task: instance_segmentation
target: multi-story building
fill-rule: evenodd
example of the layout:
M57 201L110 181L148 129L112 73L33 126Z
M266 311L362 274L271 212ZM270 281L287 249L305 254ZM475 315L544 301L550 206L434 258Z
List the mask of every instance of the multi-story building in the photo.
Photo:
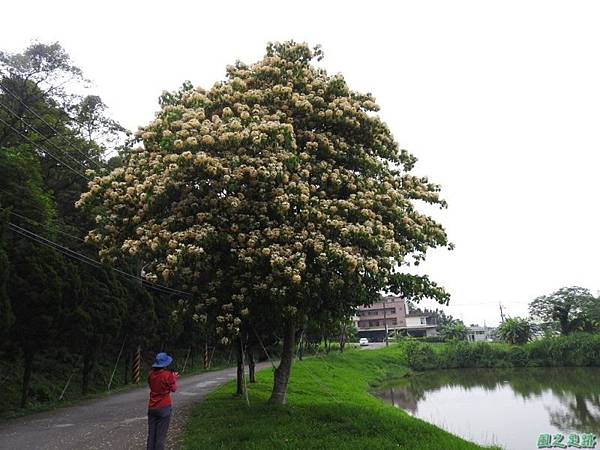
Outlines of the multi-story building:
M476 324L471 324L467 329L467 340L469 341L476 342L491 341L495 339L496 329L492 327L488 327L484 325L483 327Z
M432 318L426 314L420 313L409 313L404 299L398 296L389 295L382 297L381 302L375 302L371 306L359 307L355 316L354 321L357 328L359 337L365 337L372 341L383 341L387 329L388 335L399 334L415 336L428 336L436 334L436 325L432 322Z

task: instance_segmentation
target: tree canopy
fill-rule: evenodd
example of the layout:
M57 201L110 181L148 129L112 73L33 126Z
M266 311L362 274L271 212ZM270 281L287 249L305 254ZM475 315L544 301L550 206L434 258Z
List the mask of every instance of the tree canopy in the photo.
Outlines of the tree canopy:
M575 331L590 331L597 328L600 322L600 300L592 295L589 290L581 287L574 286L572 287L564 287L550 294L538 297L531 302L529 306L530 315L534 321L538 322L543 330L553 332L559 332L563 334L568 334Z
M82 390L86 391L94 376L94 369L97 359L122 346L129 330L124 351L140 343L158 347L179 337L175 334L165 336L166 331L157 329L157 315L162 319L170 316L177 300L162 297L157 301L137 283L125 280L109 268L89 262L94 250L82 242L92 222L73 206L87 185L87 170L94 167L101 172L111 164L101 156L110 149L119 151L125 134L121 126L110 118L101 99L94 95L82 95L88 83L61 45L35 43L19 53L0 52L0 323L2 327L0 347L4 361L10 361L17 373L23 364L20 406L25 406L32 397L30 382L41 368L35 364L44 353L55 352L76 364L82 363ZM127 266L121 266L127 272L133 271Z
M242 320L252 320L253 311L268 308L276 323L284 324L284 348L293 348L294 331L315 311L326 309L345 316L354 306L376 302L382 289L394 291L400 286L409 286L417 297L426 289L445 301L445 292L427 279L408 276L402 268L422 261L429 248L449 245L443 226L418 210L417 201L445 207L437 185L412 173L417 158L400 149L386 124L374 113L379 109L372 95L352 91L341 75L330 76L314 63L323 57L322 50L291 42L268 45L264 59L250 66L240 62L227 68L227 79L206 90L187 83L177 92L164 94L155 120L137 134L143 145L131 152L124 165L107 175L96 175L78 203L96 216L96 226L87 239L99 246L99 254L104 261L135 260L147 263L146 277L192 292L197 320L205 320L212 310L224 343L239 333ZM291 365L290 354L284 350L282 365Z

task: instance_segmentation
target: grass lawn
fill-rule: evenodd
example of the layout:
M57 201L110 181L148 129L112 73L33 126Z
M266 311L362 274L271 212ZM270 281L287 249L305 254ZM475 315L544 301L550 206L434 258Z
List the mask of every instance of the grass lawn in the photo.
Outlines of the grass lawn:
M381 350L367 351L352 350L344 354L335 353L324 357L313 357L294 363L289 387L288 406L274 407L267 404L272 384L272 370L265 370L257 374L257 384L249 386L250 407L246 406L245 399L234 396L235 386L232 381L211 394L194 409L184 440L184 449L252 449L259 450L304 449L335 450L396 449L441 450L482 448L385 404L368 393L371 386L391 377L401 377L407 374L402 347L396 345Z

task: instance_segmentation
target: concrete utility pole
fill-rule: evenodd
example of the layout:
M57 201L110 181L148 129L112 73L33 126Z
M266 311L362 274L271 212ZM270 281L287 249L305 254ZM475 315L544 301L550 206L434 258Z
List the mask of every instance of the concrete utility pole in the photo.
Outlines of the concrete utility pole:
M501 321L501 323L504 323L505 319L504 313L503 310L501 303L499 305L500 309Z
M385 339L386 347L388 347L389 346L388 331L387 317L386 308L386 300L384 297L383 302L383 311L384 317L385 335Z

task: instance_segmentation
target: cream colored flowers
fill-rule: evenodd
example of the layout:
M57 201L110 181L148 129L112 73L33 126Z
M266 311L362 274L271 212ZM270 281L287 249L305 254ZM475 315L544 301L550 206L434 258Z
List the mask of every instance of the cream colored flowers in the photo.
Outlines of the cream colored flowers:
M341 76L330 77L309 62L322 54L302 44L286 43L272 46L264 59L250 66L241 64L228 68L226 81L214 85L209 91L187 88L169 98L179 99L163 105L155 120L137 134L144 146L132 151L124 165L105 177L95 177L76 205L96 215L96 227L86 239L99 247L99 256L106 261L134 257L147 263L145 278L193 293L195 322L214 326L227 344L254 314L268 314L275 323L290 317L305 317L323 306L337 312L371 300L363 293L386 289L389 277L410 260L421 260L428 248L447 245L446 235L440 224L417 211L417 201L446 206L439 196L439 186L409 173L416 160L405 151L400 151L389 129L373 112L379 108L371 96L351 91Z

